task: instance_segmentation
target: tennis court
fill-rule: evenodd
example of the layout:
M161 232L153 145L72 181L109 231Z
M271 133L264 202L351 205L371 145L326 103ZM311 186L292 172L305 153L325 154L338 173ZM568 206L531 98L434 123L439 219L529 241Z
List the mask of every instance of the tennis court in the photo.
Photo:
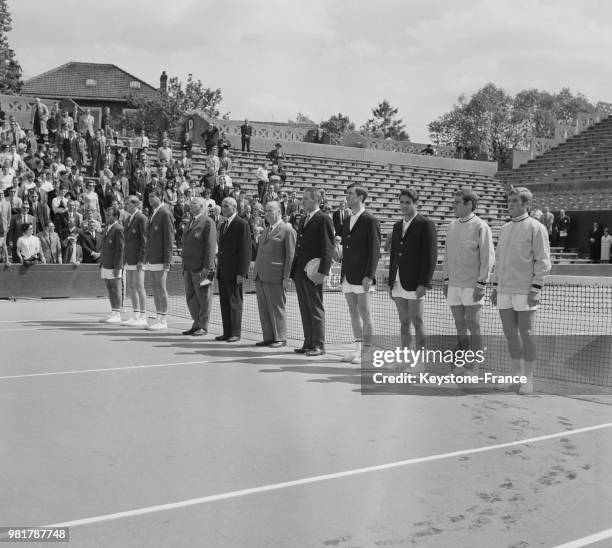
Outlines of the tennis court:
M101 299L0 302L0 402L4 439L0 459L3 526L69 525L71 547L300 546L433 546L507 547L560 546L612 546L612 399L602 394L593 398L547 395L547 380L535 382L540 396L464 392L460 388L402 396L369 397L360 395L359 374L338 362L341 345L329 346L327 356L313 360L296 356L289 347L273 351L252 346L258 335L234 345L212 342L213 335L195 339L179 335L188 322L174 316L168 333L161 334L97 324L108 308Z

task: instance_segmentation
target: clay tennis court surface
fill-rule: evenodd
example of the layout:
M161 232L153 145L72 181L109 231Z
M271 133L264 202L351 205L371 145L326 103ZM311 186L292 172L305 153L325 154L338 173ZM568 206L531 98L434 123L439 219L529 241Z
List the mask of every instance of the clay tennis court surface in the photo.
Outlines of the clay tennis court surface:
M372 546L500 547L612 546L612 398L578 398L543 394L525 398L514 394L453 392L445 396L417 395L361 396L358 372L345 368L333 352L320 359L304 359L291 352L294 345L274 351L252 347L254 340L244 340L235 345L212 342L213 335L194 339L179 334L189 323L172 317L170 330L163 334L97 324L107 311L105 300L0 301L0 423L3 429L0 456L0 526L38 526L64 524L70 526L70 547L249 547Z

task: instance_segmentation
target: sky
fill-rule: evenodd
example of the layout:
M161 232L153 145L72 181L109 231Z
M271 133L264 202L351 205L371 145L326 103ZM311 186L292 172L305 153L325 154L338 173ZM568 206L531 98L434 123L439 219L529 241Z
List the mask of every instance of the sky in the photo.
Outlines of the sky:
M319 122L341 111L359 126L371 116L371 109L385 97L396 107L413 142L429 142L427 124L452 108L460 93L469 95L490 81L513 93L530 87L555 92L566 86L583 93L592 101L612 101L612 72L609 54L612 49L612 3L605 0L469 0L380 0L373 2L354 0L163 0L105 0L94 2L79 0L8 0L14 23L9 39L27 79L69 61L113 63L158 88L161 70L184 81L190 72L206 86L223 90L222 113L229 111L232 119L286 122L300 112Z

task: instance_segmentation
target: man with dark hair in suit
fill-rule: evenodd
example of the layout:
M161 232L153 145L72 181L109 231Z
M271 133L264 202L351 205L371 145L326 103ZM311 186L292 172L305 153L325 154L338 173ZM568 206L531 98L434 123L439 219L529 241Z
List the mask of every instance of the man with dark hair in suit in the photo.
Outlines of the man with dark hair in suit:
M34 233L38 234L40 232L44 231L50 220L50 210L46 203L41 203L39 194L33 188L29 193L30 208L32 215L34 218ZM61 225L58 222L58 232Z
M331 218L319 210L321 194L317 188L311 188L304 191L302 201L302 205L305 215L298 227L296 250L291 270L291 278L294 279L304 334L303 347L293 350L297 353L309 356L319 356L325 354L325 311L323 305L323 295L322 291L325 277L329 275L334 247L334 236Z
M100 256L100 252L102 241L102 237L96 232L97 223L94 219L88 220L87 229L81 233L79 242L83 252L83 264L93 264L97 263Z
M119 208L115 207L111 207L106 209L106 219L107 225L104 230L101 251L101 277L104 281L108 292L109 299L111 306L111 314L100 322L111 324L121 324L122 284L122 272L124 257L124 229L118 221L120 213Z
M244 123L241 127L241 137L242 151L250 152L250 143L252 135L253 130L252 126L248 124L248 119L244 119Z
M219 139L219 130L214 124L210 124L208 128L201 135L205 142L206 149L206 153L210 156L213 147L217 146Z
M8 231L7 242L11 244L12 248L12 258L13 262L20 262L20 260L17 249L17 241L23 234L22 226L27 223L33 226L34 222L34 217L30 213L30 204L24 200L21 206L20 213L15 214L11 217Z
M175 234L173 214L162 202L162 194L160 190L154 189L149 194L149 200L152 210L147 228L145 261L147 270L151 273L155 305L157 314L157 318L155 322L144 329L153 331L167 330L168 295L166 286L167 274L171 266Z
M182 241L183 274L185 287L185 294L188 308L193 321L191 328L183 332L183 335L200 336L208 334L208 326L212 303L212 285L217 237L217 232L215 224L205 210L205 200L200 197L193 197L189 205L191 214L191 220L183 232Z
M334 226L335 236L342 236L342 229L344 222L344 220L350 216L350 212L346 210L346 200L341 200L343 201L339 202L338 209L333 213L332 217Z
M371 291L375 290L376 281L375 276L380 256L381 236L380 224L376 218L365 209L365 202L368 196L367 192L363 187L356 185L350 185L347 191L347 202L351 212L351 216L344 218L341 234L338 257L342 261L341 272L341 287L346 299L350 315L355 344L354 351L345 356L342 361L358 365L361 361L361 346L363 340L367 346L371 343L371 338L373 334L373 326L371 310Z
M240 340L243 305L243 282L247 278L252 252L250 231L248 223L237 215L237 205L235 199L231 197L225 197L222 202L221 209L226 222L221 225L218 249L218 269L217 274L219 289L219 296L223 327L223 334L214 339L218 341L235 342Z
M256 346L268 346L272 348L278 348L286 345L286 286L288 282L295 249L296 235L292 227L286 223L282 221L280 204L276 201L269 201L265 207L265 216L269 225L259 237L257 254L254 269L254 275L260 320L263 334L263 341L256 343Z
M431 284L437 260L437 235L434 223L418 213L418 192L413 188L407 188L400 191L399 200L403 218L393 226L390 254L389 277L389 294L396 304L401 324L401 342L403 347L410 347L410 324L414 325L415 330L416 348L420 349L425 346L425 332L423 320L424 300L427 290L431 288Z
M136 195L125 198L125 209L129 216L124 220L125 252L126 289L132 303L133 315L121 324L131 327L147 327L146 312L146 294L144 284L145 275L144 270L144 262L146 247L146 230L147 220L145 216L140 210L140 201Z

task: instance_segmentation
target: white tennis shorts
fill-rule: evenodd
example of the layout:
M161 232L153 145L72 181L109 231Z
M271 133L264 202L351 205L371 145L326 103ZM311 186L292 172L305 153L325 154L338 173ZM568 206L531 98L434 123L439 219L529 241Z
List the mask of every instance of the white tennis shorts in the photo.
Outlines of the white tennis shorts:
M472 306L482 304L482 299L475 301L473 297L474 288L468 288L448 286L448 294L447 301L450 306Z
M144 270L155 271L163 271L164 269L164 265L162 264L154 264L146 263L144 266Z
M497 300L497 306L499 310L512 309L515 311L526 311L537 310L538 306L529 306L527 299L527 295L519 294L510 294L498 293Z
M120 269L119 273L119 277L114 275L114 270L112 269L101 268L101 279L117 279L122 277L122 272Z

